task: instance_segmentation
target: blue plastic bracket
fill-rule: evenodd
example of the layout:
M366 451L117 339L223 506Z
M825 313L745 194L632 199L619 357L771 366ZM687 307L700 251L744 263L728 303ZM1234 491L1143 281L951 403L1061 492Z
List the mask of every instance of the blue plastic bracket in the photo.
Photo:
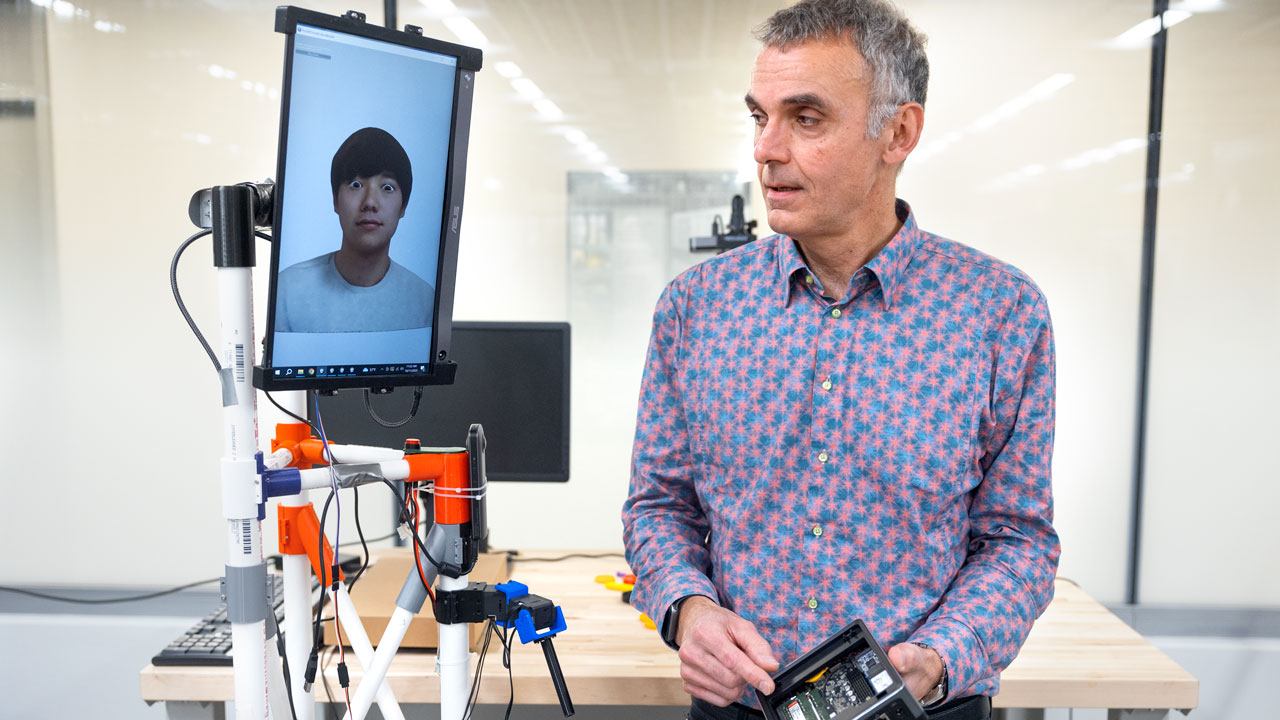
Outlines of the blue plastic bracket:
M561 608L557 606L555 620L551 627L540 634L534 626L532 617L528 610L521 610L515 622L515 626L518 632L522 645L552 637L568 628Z

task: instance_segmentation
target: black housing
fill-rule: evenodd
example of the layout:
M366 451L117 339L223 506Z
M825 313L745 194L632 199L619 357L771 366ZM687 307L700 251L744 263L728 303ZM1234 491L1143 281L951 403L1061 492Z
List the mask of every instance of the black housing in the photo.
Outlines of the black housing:
M841 663L850 662L869 651L875 654L874 675L887 672L890 683L874 693L873 697L855 706L841 709L832 720L916 720L926 717L925 713L864 623L859 618L821 644L774 674L775 691L767 696L757 690L756 695L767 720L791 720L790 714L780 710L785 703L804 688L807 680Z
M437 294L434 308L432 339L426 372L416 373L372 374L334 377L277 377L273 375L273 349L276 303L275 279L279 269L279 243L273 243L271 269L272 286L268 303L267 326L263 364L254 368L253 385L262 390L308 390L332 391L347 388L364 388L384 390L399 386L452 384L456 367L449 359L459 237L465 182L465 175L475 75L482 68L483 56L479 49L422 36L420 32L398 31L366 22L362 13L351 12L343 16L334 16L290 6L277 7L275 30L287 36L279 133L275 198L284 198L290 95L296 30L300 24L451 56L457 59L449 149L444 190L443 212L435 286ZM273 226L277 235L281 230L282 202L274 202Z

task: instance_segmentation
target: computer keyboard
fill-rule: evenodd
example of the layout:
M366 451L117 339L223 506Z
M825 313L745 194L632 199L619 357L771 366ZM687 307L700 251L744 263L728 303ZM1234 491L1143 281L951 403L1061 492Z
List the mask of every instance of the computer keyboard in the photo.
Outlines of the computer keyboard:
M231 645L231 625L227 617L227 608L224 602L218 608L175 639L152 659L153 665L216 666L232 666ZM283 583L281 575L273 574L270 577L272 586L272 604L278 625L283 621ZM313 578L313 588L318 585Z

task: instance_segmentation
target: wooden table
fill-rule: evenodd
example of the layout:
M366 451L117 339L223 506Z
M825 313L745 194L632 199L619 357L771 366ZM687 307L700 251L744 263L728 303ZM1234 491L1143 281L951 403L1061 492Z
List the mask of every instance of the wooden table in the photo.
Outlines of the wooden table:
M1113 717L1163 717L1166 709L1190 710L1198 704L1198 681L1072 582L1057 580L1055 600L1034 627L1017 660L1002 674L1001 691L994 701L996 708L1109 708ZM637 611L620 601L619 595L594 582L594 576L624 569L625 562L620 558L574 559L553 563L522 559L513 566L513 578L526 583L532 592L550 598L564 608L568 629L554 641L575 705L688 705L689 699L681 687L677 656L662 643L657 633L642 626ZM174 717L186 715L195 703L228 701L235 696L230 668L148 667L141 671L141 696L148 702L170 702ZM387 676L400 703L439 703L439 685L434 680L434 653L421 651L401 651ZM557 704L541 651L534 647L517 645L512 654L516 701L520 704ZM480 703L506 704L509 681L501 664L499 642L493 641L481 682ZM354 688L361 673L353 653L347 653ZM326 673L331 687L337 690L335 660L328 661ZM323 683L313 686L317 699L327 701Z

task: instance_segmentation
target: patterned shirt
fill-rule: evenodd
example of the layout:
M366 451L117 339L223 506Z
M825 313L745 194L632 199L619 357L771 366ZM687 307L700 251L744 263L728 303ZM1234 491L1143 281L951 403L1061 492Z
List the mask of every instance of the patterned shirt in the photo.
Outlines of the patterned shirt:
M906 203L897 201L901 229L854 277L835 301L829 299L790 237L771 236L699 264L670 282L657 303L638 411L630 492L623 509L627 560L638 576L633 603L659 621L676 599L700 593L753 622L784 665L859 617L885 647L905 641L924 643L939 652L949 672L950 697L997 693L1000 676L1051 599L1060 548L1052 522L1050 467L1054 425L1054 351L1047 303L1037 286L1021 271L961 244L921 231Z

